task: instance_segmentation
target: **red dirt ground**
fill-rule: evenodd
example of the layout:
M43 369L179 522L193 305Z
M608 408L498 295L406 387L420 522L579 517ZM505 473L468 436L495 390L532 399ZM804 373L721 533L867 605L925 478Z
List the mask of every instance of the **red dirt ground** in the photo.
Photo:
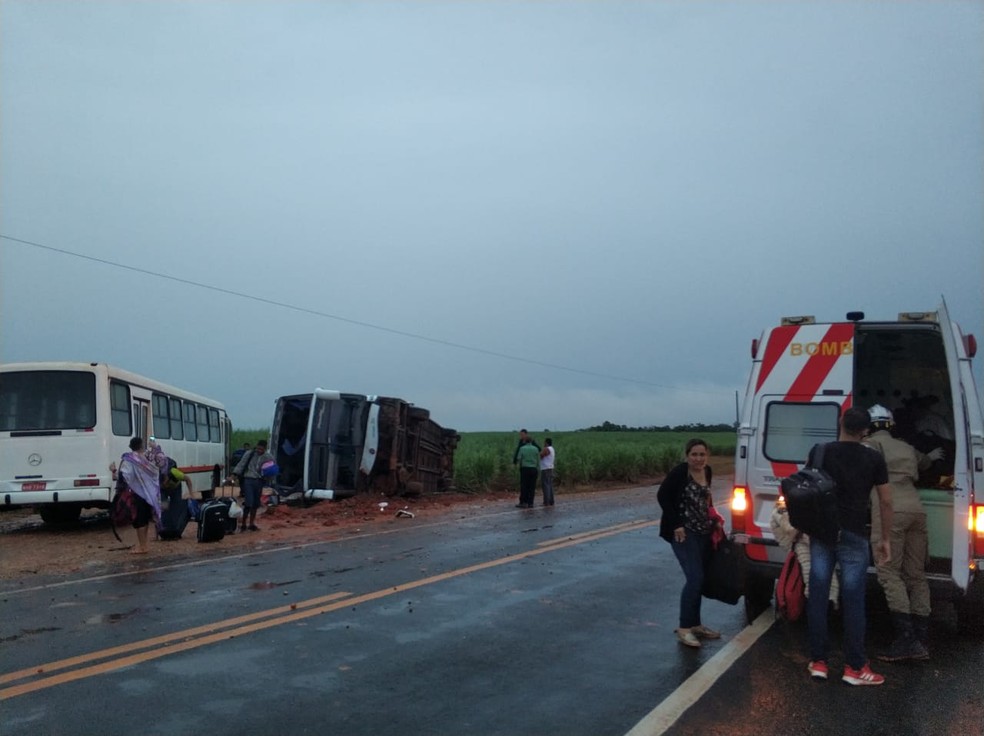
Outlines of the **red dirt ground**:
M116 541L104 512L85 511L80 525L62 529L46 527L30 508L0 512L0 579L15 580L28 584L32 577L60 574L94 575L111 572L124 566L182 558L188 559L277 547L404 524L409 519L397 517L397 511L406 509L417 519L435 519L468 514L487 508L509 508L517 501L517 491L501 491L477 494L445 493L409 498L389 497L364 494L350 499L317 502L309 506L283 504L265 507L257 518L258 532L235 533L214 544L198 544L195 535L197 525L190 523L181 540L152 542L148 555L129 555L130 548L135 544L135 532L129 528L118 531L124 542ZM632 484L616 483L557 489L558 505L565 495L658 484L660 478L646 478ZM720 488L733 471L733 458L715 458L711 461L716 475L715 488Z

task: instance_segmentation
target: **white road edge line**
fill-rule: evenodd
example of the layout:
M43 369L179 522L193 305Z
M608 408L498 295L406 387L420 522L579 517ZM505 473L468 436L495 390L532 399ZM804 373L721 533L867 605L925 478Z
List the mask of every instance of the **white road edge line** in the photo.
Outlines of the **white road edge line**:
M728 643L628 732L625 736L661 736L725 673L775 622L774 609L770 606L751 625L744 628Z

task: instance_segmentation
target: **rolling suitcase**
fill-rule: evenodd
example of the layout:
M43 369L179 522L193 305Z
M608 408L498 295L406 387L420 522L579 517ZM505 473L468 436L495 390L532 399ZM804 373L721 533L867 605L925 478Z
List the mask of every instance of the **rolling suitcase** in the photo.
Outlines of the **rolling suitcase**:
M178 487L168 493L167 498L168 502L167 509L161 512L161 526L157 534L161 540L176 540L180 538L189 520L189 512L187 503L182 498L182 488Z
M227 519L225 529L225 534L233 534L237 531L239 520L231 514L234 503L236 508L239 508L233 498L224 496L216 499L217 502L223 503L226 507L226 513ZM240 508L238 516L242 516L242 512Z
M201 505L198 532L198 542L209 542L220 541L225 536L228 519L228 507L220 500L216 499Z

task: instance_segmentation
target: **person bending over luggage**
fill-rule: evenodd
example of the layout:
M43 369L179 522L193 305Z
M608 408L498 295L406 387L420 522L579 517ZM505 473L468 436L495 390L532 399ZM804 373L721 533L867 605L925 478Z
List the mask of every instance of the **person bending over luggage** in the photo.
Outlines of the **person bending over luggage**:
M261 493L264 482L261 471L261 467L264 463L274 461L273 456L267 452L267 440L258 440L255 449L246 453L233 470L233 476L241 479L241 487L244 500L241 531L258 531L255 522L256 513L260 503Z

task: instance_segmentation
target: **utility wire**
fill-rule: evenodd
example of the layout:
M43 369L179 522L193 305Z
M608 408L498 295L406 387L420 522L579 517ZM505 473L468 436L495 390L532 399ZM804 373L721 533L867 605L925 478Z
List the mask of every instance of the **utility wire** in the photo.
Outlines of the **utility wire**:
M580 369L513 355L401 330L345 317L195 281L109 260L10 236L0 234L2 239L59 254L73 257L116 268L252 301L404 337L511 361L609 380L687 392L716 395L722 393L682 388L647 381Z

